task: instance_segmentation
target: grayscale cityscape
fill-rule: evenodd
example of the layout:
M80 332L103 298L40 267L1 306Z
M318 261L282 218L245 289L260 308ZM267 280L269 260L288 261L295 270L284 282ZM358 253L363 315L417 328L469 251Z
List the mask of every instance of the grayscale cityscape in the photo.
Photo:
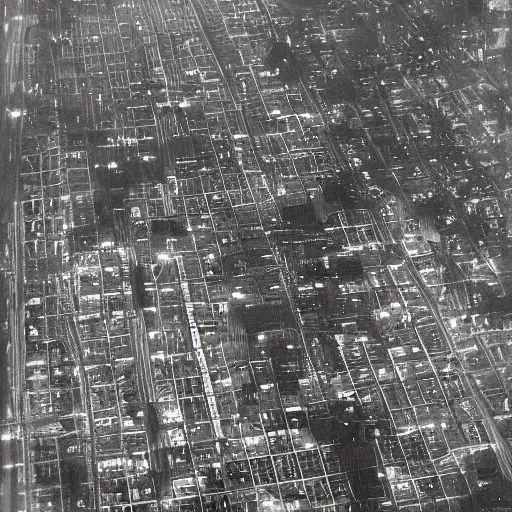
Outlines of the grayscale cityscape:
M512 512L512 90L512 0L1 0L0 15L0 512Z

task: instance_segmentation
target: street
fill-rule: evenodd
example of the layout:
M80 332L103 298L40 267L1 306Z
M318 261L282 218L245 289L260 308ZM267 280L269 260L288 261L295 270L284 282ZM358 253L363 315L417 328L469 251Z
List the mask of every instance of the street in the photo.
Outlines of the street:
M0 239L14 248L11 258L11 270L0 275L0 290L3 299L0 303L0 325L9 324L9 336L4 329L0 339L0 416L8 426L2 428L0 450L0 461L2 468L0 479L1 510L17 510L20 498L18 494L18 482L24 478L23 469L23 433L17 420L21 419L23 406L24 367L22 346L24 333L22 277L20 273L21 249L19 218L16 204L12 200L18 196L17 188L21 149L21 132L23 117L10 116L9 108L22 100L16 87L22 81L23 73L22 57L24 36L26 24L21 16L24 10L23 1L9 2L6 8L5 29L2 35L2 57L0 67L2 82L0 90L0 158L4 163L1 170L2 186L0 192ZM11 232L16 240L8 240L10 222L15 226ZM13 376L17 377L16 382L12 382Z

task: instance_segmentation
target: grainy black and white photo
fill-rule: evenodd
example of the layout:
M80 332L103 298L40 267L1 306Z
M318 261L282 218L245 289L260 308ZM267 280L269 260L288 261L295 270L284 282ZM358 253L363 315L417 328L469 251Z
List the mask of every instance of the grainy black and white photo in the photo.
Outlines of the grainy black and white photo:
M0 512L512 512L512 92L512 0L0 0Z

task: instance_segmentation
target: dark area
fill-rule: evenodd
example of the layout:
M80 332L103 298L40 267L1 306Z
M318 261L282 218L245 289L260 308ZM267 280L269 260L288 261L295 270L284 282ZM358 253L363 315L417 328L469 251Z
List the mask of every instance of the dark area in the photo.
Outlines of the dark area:
M278 79L285 83L294 83L299 81L302 71L302 65L291 48L288 43L281 41L271 41L269 44L269 48L264 63L265 67L270 70L273 71L279 70L278 75Z
M165 218L161 218L151 219L150 229L152 234L159 235L182 236L187 235L187 230L184 221L178 217L167 217Z
M135 309L149 307L149 298L144 285L145 280L145 276L144 267L139 264L134 267L132 275L132 281L133 301Z

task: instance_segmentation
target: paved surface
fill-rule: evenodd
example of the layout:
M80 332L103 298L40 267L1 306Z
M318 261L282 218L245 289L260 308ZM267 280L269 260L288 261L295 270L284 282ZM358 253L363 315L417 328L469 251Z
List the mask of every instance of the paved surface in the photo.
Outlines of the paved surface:
M21 123L20 119L11 119L7 110L16 100L15 86L22 79L22 70L21 66L24 28L24 21L20 17L24 8L22 0L7 0L1 4L0 14L3 30L1 35L0 48L0 135L0 251L4 252L9 236L8 224L13 221L13 206L17 193L17 168L19 161ZM10 377L18 355L19 343L14 345L4 326L11 316L10 322L16 317L17 309L14 305L14 288L21 286L15 275L2 273L0 275L0 421L8 423L13 421L14 398L11 393ZM0 510L12 512L25 508L18 501L17 485L20 456L22 449L20 440L8 438L9 428L2 428L2 438L0 442ZM10 430L15 434L18 427L12 423ZM17 324L16 333L20 330Z

